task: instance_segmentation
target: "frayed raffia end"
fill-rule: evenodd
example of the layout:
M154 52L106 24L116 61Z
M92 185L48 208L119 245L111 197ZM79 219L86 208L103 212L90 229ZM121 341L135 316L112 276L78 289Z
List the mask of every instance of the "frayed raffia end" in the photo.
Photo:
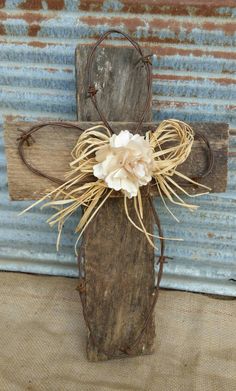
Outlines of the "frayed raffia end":
M102 148L109 143L111 135L109 129L102 125L97 125L84 131L79 138L72 152L72 156L73 160L70 164L70 170L65 176L66 182L43 197L21 213L24 213L36 205L47 199L51 200L44 204L43 208L48 206L56 208L57 212L52 215L47 221L50 226L58 225L58 231L57 248L58 250L62 231L64 224L77 209L82 206L84 207L84 212L82 217L75 230L80 233L75 246L75 251L77 255L76 247L84 231L100 209L111 195L114 190L108 188L106 183L102 180L95 180L93 173L93 167L97 162L94 155ZM183 122L174 119L163 121L154 132L150 131L146 132L146 138L149 142L153 152L153 171L152 176L165 206L175 219L176 218L166 204L163 195L167 197L172 203L194 210L198 207L187 203L176 193L176 189L186 195L194 197L186 192L173 178L174 174L184 180L209 190L209 188L196 182L177 171L177 167L185 161L190 154L194 138L194 133L190 126ZM145 235L150 245L156 249L153 238L176 240L183 240L174 238L162 238L147 232L143 222L143 215L142 196L139 189L137 197L133 197L134 206L137 218L137 223L130 217L127 204L127 198L124 194L124 209L127 217L131 224Z
M177 171L177 167L186 161L191 151L194 140L194 131L189 125L181 121L173 119L170 119L162 122L156 130L155 132L148 132L147 136L153 149L154 166L153 175L157 188L166 207L170 211L164 200L163 195L167 197L172 203L182 206L191 210L198 208L198 206L186 203L177 193L175 189L190 197L194 197L209 193L211 189L204 185L200 184ZM195 195L191 195L172 178L175 175L188 182L206 189L206 191L200 194Z

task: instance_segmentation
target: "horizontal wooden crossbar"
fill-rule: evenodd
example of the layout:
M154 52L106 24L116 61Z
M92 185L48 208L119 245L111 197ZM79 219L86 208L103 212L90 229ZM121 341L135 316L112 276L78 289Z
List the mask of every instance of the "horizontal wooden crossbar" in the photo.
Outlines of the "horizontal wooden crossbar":
M34 136L36 142L29 146L25 142L25 155L32 165L49 175L54 176L62 180L64 179L64 175L69 169L69 163L71 160L71 151L75 144L81 132L73 127L64 129L52 124L38 131ZM38 199L57 186L48 179L38 176L31 172L22 162L19 156L17 149L19 133L17 129L27 131L34 123L5 123L5 144L6 148L9 192L12 200L33 200ZM217 124L213 123L191 123L193 129L205 135L209 140L214 153L215 162L212 172L205 178L198 182L209 186L213 192L225 192L227 181L228 138L228 125L221 123ZM207 148L201 140L195 140L191 154L187 160L180 168L181 172L190 177L196 177L202 173L207 165ZM113 122L112 127L117 134L121 129L135 130L135 122ZM148 130L154 130L159 124L151 123L145 123L142 128L143 135ZM192 194L202 192L202 188L198 188L186 183L185 189ZM84 130L98 123L86 122L74 122ZM152 195L158 195L155 186L152 190Z

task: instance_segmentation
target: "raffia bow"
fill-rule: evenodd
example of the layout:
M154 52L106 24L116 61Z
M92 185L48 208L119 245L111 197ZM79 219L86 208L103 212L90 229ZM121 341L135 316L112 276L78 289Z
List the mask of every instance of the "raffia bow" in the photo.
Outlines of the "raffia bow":
M104 147L108 146L111 138L111 134L108 128L103 125L97 125L86 130L81 134L74 148L71 153L73 160L70 164L70 169L65 176L66 182L47 194L42 198L24 211L50 197L50 201L44 204L43 207L51 206L58 210L47 221L50 226L58 225L58 232L57 249L59 245L62 229L65 222L81 205L84 209L84 213L77 226L75 231L80 233L75 244L77 244L88 225L92 220L109 197L114 195L115 190L109 187L105 180L101 179L97 179L94 175L94 167L97 163L96 156ZM177 170L178 166L185 162L191 152L194 139L194 132L189 125L181 121L170 119L162 122L155 131L146 131L145 140L149 143L152 156L152 179L151 186L156 186L165 206L174 218L175 217L167 205L163 196L166 196L171 202L192 210L196 209L198 206L186 203L178 193L182 193L191 197L197 196L191 195L182 187L178 184L174 178L175 176L181 179L209 190L209 188L194 181ZM133 226L144 234L151 246L155 247L153 240L154 237L161 238L146 231L143 221L143 217L142 196L141 187L139 187L136 196L133 197L134 206L137 217L137 222L131 219L128 209L127 202L127 194L119 192L124 198L124 208L128 219Z

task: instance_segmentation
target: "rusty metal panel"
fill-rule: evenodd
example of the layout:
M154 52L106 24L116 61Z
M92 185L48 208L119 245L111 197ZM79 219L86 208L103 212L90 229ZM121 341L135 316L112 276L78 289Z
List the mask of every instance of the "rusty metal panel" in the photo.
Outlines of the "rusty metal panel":
M231 124L228 190L226 194L215 194L194 200L201 207L194 214L176 207L172 209L181 221L176 224L157 199L156 204L160 212L166 236L178 236L184 239L182 243L167 242L167 256L172 257L165 266L165 273L162 283L163 287L236 296L236 130L236 91L235 86L236 56L235 43L236 20L236 2L229 0L224 1L183 0L176 2L169 0L164 1L148 0L144 2L129 0L5 0L0 0L0 121L1 129L4 120L31 119L76 119L74 52L77 43L91 43L102 33L110 28L122 29L137 39L154 53L153 62L154 81L153 86L153 114L155 119L178 118L187 121L224 121ZM73 276L78 275L73 247L74 239L73 228L80 214L65 228L60 253L55 251L56 232L49 229L45 222L48 212L37 209L20 218L16 215L26 204L8 200L6 169L2 136L0 142L0 270L7 270ZM122 44L123 41L114 37L113 44Z

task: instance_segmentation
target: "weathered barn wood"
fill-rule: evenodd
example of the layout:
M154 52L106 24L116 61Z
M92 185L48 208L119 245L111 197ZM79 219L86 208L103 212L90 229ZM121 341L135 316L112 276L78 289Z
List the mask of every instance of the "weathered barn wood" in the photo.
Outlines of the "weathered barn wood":
M84 263L86 284L85 289L85 306L87 318L92 331L93 339L89 334L88 343L88 356L90 360L100 360L123 355L122 350L130 346L138 335L143 325L152 300L152 293L154 282L154 253L143 235L138 233L128 222L123 207L122 198L118 199L109 200L85 233L85 246ZM27 151L32 156L33 148L41 147L42 151L36 151L42 166L38 167L43 170L49 169L49 161L56 164L56 168L52 165L53 175L61 176L63 165L67 165L69 161L69 154L73 146L71 136L74 132L67 130L66 141L66 149L61 141L64 137L57 128L51 127L46 138L42 133L40 137L45 137L46 148L37 140L36 144ZM213 149L222 159L221 171L223 181L220 187L215 178L219 171L212 174L212 184L217 183L218 188L225 189L226 179L227 147L227 126L221 125L221 131L215 131L215 125L208 124L206 133L212 140ZM137 66L138 59L132 58L133 70L136 74L126 80L127 91L132 91L132 85L129 89L129 82L137 81L137 93L138 105L135 100L135 94L131 94L132 100L132 108L127 109L128 99L120 115L119 121L136 121L144 91L142 68ZM134 355L150 353L152 351L155 331L153 321L151 320L142 339L132 352ZM206 162L204 157L201 166L198 162L201 154L205 156L205 150L200 142L196 142L192 162L183 169L186 174L191 166L191 177L204 170ZM113 61L103 61L103 55L98 60L98 71L116 73L117 62L114 52L112 56ZM11 161L16 154L16 145L10 135L8 126L6 130L7 153ZM144 199L144 223L150 233L154 229L150 212ZM112 99L105 99L101 94L100 98L102 110L106 113L106 106L111 105L115 111L115 97L112 105ZM84 112L79 112L79 120L93 120L93 111L89 109ZM78 91L78 103L86 104L85 98L86 90L80 84ZM78 70L83 69L79 62L84 60L86 49L81 53L77 50ZM14 165L9 164L9 176L17 172L18 162ZM116 88L112 94L118 94L117 99L121 99L123 89ZM53 147L59 148L60 153L52 159L53 153ZM143 132L152 127L156 128L156 124L150 124L143 127ZM31 198L36 198L40 195L36 187ZM106 82L109 78L104 77L102 87L106 92ZM15 174L15 178L19 183L25 181ZM119 53L119 59L126 54L127 49L123 49L123 54ZM78 75L79 79L82 84L87 82ZM124 128L124 124L117 126L117 130ZM130 72L130 66L127 69L123 68L123 72ZM79 132L73 136L75 142ZM108 118L113 120L111 111ZM47 149L50 158L45 155ZM134 212L131 206L130 215ZM132 130L132 124L128 129ZM33 186L32 181L28 185ZM49 182L45 188L49 188ZM122 242L124 247L119 246ZM62 158L58 159L61 154Z
M154 53L153 64L153 118L157 121L167 118L178 118L188 122L228 122L231 128L235 128L235 86L236 54L233 48L235 29L235 0L227 0L227 5L222 6L222 0L216 0L208 2L202 0L166 1L137 1L127 0L115 1L93 0L41 1L9 0L0 2L1 13L0 96L1 106L0 127L5 120L34 120L41 121L45 118L75 120L76 114L74 71L74 51L76 44L93 43L105 28L122 28ZM161 286L168 288L213 293L221 295L235 295L235 284L229 279L235 277L236 228L235 201L236 175L236 135L230 137L230 152L227 194L213 194L208 197L200 197L194 201L200 206L197 213L191 213L187 210L174 208L182 223L175 226L158 197L155 202L158 209L164 216L163 222L166 235L173 235L175 230L186 239L183 243L167 242L167 254L175 258L166 264ZM56 231L45 225L45 220L51 211L36 208L22 218L11 221L25 206L20 202L11 202L8 195L4 139L0 136L0 269L77 277L77 268L73 252L73 224L65 226L61 251L55 252ZM127 45L126 41L115 36L108 45Z
M124 210L123 199L112 198L107 202L85 232L84 266L86 283L86 310L93 336L88 335L87 353L90 361L102 360L123 355L122 350L130 347L140 333L152 302L152 293L154 285L154 250L147 241L144 235L136 230L128 221ZM95 86L98 90L97 97L101 109L109 120L124 121L137 121L144 106L147 91L145 70L140 61L140 57L133 48L100 48L96 51L93 71ZM84 58L88 57L90 47L79 46L76 53L78 89L78 120L97 120L96 110L83 99L87 96L88 85ZM155 334L155 325L152 317L141 339L132 351L132 355L152 353ZM149 232L153 233L153 221L147 199L143 205L145 217L143 221ZM151 103L145 119L150 121L152 117ZM134 209L131 204L130 213L133 218ZM88 107L88 111L83 111L83 107Z
M63 180L65 172L69 171L69 163L71 160L71 151L76 142L80 132L72 127L69 129L62 129L54 124L41 130L34 135L36 142L29 147L25 146L25 154L32 164L48 174L51 174ZM18 127L23 130L27 130L31 124L22 122L17 124L13 123L5 123L5 141L7 157L8 181L9 193L12 200L26 200L37 199L45 195L49 189L53 189L55 185L45 178L40 177L30 172L27 168L21 161L17 152L17 144L16 139L20 134L15 130ZM212 173L206 178L198 182L205 184L212 188L212 192L221 192L225 191L227 180L228 128L228 124L200 123L192 123L192 128L207 136L210 141L215 157L215 164ZM180 171L189 176L194 177L203 172L207 163L206 148L203 142L196 140L194 143L191 154L185 163L180 167ZM131 130L135 129L135 123L117 123L112 125L115 131L118 132L126 127ZM202 188L196 188L191 185L186 183L185 189L191 193L202 192ZM154 129L159 125L154 123L145 123L142 128L143 134L149 129ZM85 129L91 126L92 122L80 122L81 127ZM154 187L152 191L154 195L158 195Z

